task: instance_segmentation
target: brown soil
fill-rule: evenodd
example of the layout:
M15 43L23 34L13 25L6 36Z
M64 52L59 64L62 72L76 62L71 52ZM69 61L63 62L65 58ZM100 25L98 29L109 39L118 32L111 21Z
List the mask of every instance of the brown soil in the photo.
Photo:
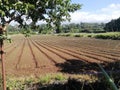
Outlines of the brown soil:
M91 72L95 72L99 71L99 69L96 63L101 63L105 68L112 67L108 69L109 71L113 67L109 66L112 65L109 63L118 62L120 59L120 41L118 40L102 40L86 38L65 37L51 36L42 36L44 35L38 36L34 36L27 38L26 38L22 35L16 35L18 36L13 36L13 42L10 44L5 43L4 47L6 52L5 57L6 73L9 75L21 76L32 75L37 75L49 73L64 72L62 73L78 74L84 72L88 73ZM1 68L1 64L0 66Z

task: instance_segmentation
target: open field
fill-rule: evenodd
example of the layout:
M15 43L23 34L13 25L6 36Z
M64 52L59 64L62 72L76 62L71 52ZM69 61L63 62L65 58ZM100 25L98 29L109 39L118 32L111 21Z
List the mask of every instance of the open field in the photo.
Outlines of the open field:
M100 70L98 66L94 63L101 63L103 64L105 69L110 70L112 70L111 64L109 63L114 62L116 62L120 60L120 41L118 40L104 40L85 38L68 37L48 36L42 36L44 35L39 36L37 35L26 38L22 35L12 36L13 40L14 41L10 44L5 42L5 44L4 46L6 54L5 55L6 73L9 75L21 76L28 75L39 75L49 73L54 73L59 72L71 74L88 73L96 73ZM0 66L1 68L1 64Z

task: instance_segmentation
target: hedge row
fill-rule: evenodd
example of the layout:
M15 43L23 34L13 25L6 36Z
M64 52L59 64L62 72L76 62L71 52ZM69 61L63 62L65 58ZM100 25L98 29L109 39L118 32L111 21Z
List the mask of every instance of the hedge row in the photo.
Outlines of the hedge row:
M81 33L76 33L78 34L72 33L68 33L58 34L58 36L62 36L69 37L69 36L76 37L89 37L99 39L109 39L116 40L120 40L120 33L118 32L113 33L115 32L111 33L103 33L97 34L91 33L93 34Z
M109 39L116 40L120 40L120 33L116 34L102 34L94 35L94 38L101 39Z

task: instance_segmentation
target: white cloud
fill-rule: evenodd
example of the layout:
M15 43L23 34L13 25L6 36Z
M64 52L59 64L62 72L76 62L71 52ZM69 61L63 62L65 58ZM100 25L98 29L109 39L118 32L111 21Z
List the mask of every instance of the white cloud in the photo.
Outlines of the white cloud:
M107 12L114 11L119 11L120 5L120 4L110 4L110 5L106 7L101 9L103 12Z
M120 17L120 9L119 11L120 7L120 4L111 4L106 7L99 10L97 10L94 12L84 12L78 11L70 14L71 16L71 23L72 23L75 22L73 23L87 22L108 22L112 19L116 19L116 18Z
M70 13L71 17L71 23L75 23L86 22L108 22L113 19L116 19L120 17L120 9L119 11L120 7L120 4L111 4L106 7L100 9L93 12L89 12L77 11L73 13ZM42 24L46 24L46 22L42 20L43 21L38 21L36 25ZM31 20L28 20L28 23L31 23ZM63 22L63 24L66 23L70 23L68 22ZM16 24L18 24L17 22Z

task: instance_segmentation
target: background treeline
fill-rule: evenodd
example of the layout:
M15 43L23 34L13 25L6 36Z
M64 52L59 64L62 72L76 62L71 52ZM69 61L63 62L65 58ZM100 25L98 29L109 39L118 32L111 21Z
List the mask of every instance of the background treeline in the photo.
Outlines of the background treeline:
M101 33L106 32L104 29L105 24L103 23L82 23L78 24L72 23L70 24L64 24L60 26L60 33ZM43 24L41 25L39 25L37 29L38 29L39 33L45 34L46 33L56 33L56 28L49 29L47 26L48 25Z
M77 24L73 23L69 24L64 24L59 27L60 31L60 33L82 33L80 32L85 33L98 33L113 32L120 32L120 18L112 20L110 22L106 23L81 23ZM56 28L48 29L47 25L43 24L41 25L39 25L37 29L38 29L39 33L48 33L52 32L55 33L56 32Z
M63 25L62 27L62 31L60 32L66 33L70 32L71 33L82 33L80 32L85 33L100 33L105 32L103 28L104 28L105 24L103 23L82 23L78 24L72 23L73 24Z
M106 24L104 28L107 32L114 32L118 31L116 32L120 31L120 17L117 19L111 20L110 22L106 23Z
M60 29L59 33L99 33L114 32L120 32L120 18L112 20L110 22L106 23L82 23L82 22L78 24L74 23L67 24L63 24L59 26L59 31ZM34 26L30 25L25 25L25 26L21 28L19 27L15 27L9 26L8 29L10 33L18 33L20 32L25 33L26 30L26 32L28 31L32 33L33 34L39 33L42 34L47 34L58 33L56 32L57 28L58 27L49 27L49 25L47 24L41 24L37 26L32 27Z

